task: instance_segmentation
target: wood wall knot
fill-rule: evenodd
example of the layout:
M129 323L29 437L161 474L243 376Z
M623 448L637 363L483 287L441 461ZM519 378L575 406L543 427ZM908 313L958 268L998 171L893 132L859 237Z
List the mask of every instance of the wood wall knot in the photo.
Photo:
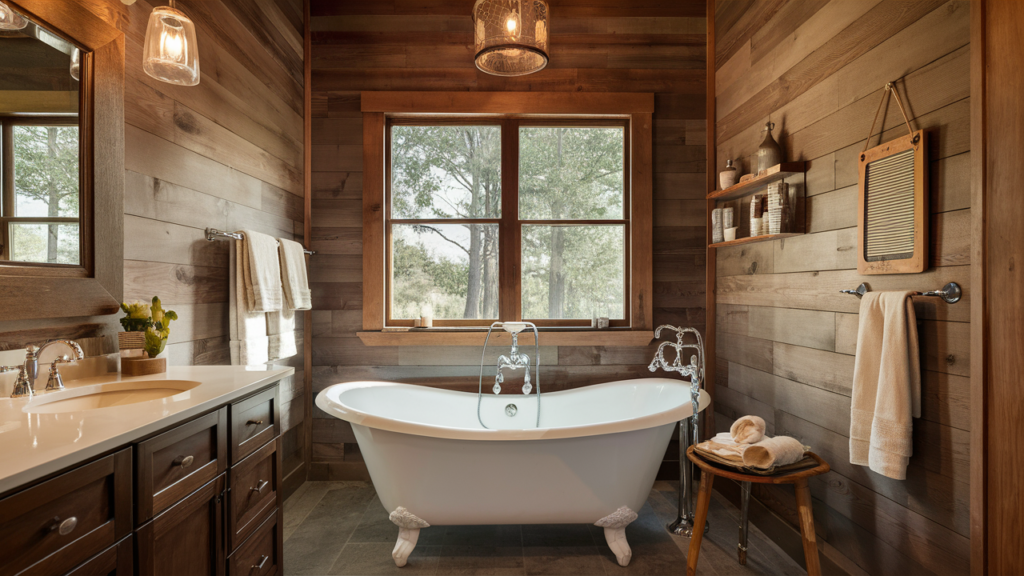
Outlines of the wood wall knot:
M188 134L197 135L200 133L195 117L191 113L175 111L173 118L175 125L180 129Z

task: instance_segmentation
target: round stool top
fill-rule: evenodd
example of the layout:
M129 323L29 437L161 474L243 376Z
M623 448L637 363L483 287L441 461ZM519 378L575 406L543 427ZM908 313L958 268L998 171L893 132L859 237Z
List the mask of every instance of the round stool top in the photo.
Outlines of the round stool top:
M830 465L819 456L812 452L806 452L805 455L810 457L817 462L816 466L799 470L787 471L771 475L763 475L749 474L712 463L704 459L694 450L694 446L690 446L687 450L687 457L703 471L718 476L738 481L746 482L772 484L785 484L794 483L799 480L826 473L830 471Z

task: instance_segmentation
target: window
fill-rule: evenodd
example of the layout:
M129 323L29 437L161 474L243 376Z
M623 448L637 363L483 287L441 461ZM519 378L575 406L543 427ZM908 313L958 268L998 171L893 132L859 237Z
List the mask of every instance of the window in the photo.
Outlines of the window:
M66 117L0 118L0 201L0 234L2 241L0 260L33 263L81 265L79 138L78 117Z
M387 235L389 269L388 290L388 325L412 325L412 320L430 309L436 325L485 325L496 320L526 319L541 325L590 325L592 316L607 316L621 326L628 325L626 250L629 229L625 152L628 148L626 121L571 120L517 121L389 122L390 157ZM503 182L502 165L511 167L514 173ZM521 270L518 278L504 277L502 271Z
M371 345L430 343L432 339L383 329L409 327L429 309L438 328L484 328L494 321L529 320L542 327L562 328L562 341L614 345L650 341L652 280L651 261L651 121L653 94L375 92L362 94L363 126L363 341ZM607 316L620 337L579 336L594 316ZM470 332L460 331L459 342L476 342Z

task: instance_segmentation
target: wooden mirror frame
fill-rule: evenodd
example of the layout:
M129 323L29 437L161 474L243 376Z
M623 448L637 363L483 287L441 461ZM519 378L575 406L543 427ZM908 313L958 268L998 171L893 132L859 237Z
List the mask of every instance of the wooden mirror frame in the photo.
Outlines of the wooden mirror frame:
M80 100L82 198L81 221L83 242L80 266L69 267L0 265L0 320L14 320L105 315L117 313L123 292L124 114L125 41L123 33L90 11L80 2L55 2L51 0L3 0L10 6L56 34L83 48L81 90L85 96Z

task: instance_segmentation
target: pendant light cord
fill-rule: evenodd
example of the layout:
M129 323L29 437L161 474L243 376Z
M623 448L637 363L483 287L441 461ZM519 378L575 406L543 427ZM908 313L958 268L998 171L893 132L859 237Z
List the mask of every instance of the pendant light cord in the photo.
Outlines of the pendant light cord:
M877 120L879 114L885 101L886 96L891 93L895 99L904 118L909 133L912 135L913 131L901 100L893 82L889 82L883 89L883 93L877 110L862 153L867 151Z

